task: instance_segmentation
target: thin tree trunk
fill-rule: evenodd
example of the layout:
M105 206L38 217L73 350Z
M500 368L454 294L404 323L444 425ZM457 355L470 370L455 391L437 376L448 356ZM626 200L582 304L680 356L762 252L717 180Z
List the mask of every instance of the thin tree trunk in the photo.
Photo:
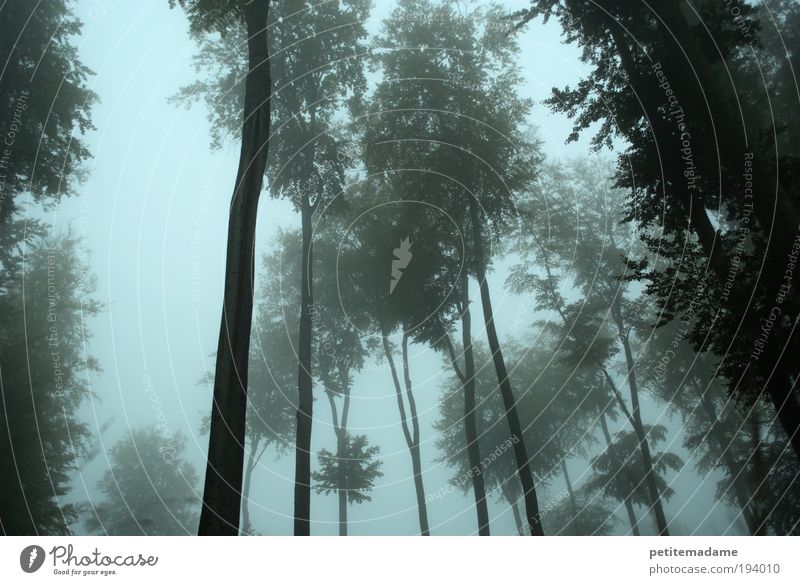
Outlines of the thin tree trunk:
M313 331L312 314L313 310L312 269L312 207L307 197L303 195L301 205L302 243L301 276L301 311L298 344L298 407L297 411L294 522L294 535L299 536L306 536L310 534L311 469L311 447L313 396L312 361L311 350Z
M252 319L255 260L254 256L257 209L265 172L270 121L270 104L271 82L266 28L270 0L254 0L244 9L248 39L248 72L246 80L241 148L236 183L231 202L228 232L223 307L216 361L210 428L208 458L203 491L203 503L198 530L198 535L238 535L245 441L249 351Z
M486 278L483 254L483 245L476 200L471 197L469 206L472 228L473 243L476 259L476 273L479 284L487 338L503 400L512 441L514 442L514 452L525 504L526 518L531 535L536 536L544 535L542 527L537 497L521 426L514 396L501 350L493 316L493 311L488 283Z
M761 446L761 425L758 414L755 409L751 412L750 419L750 433L753 465L756 482L761 480L761 484L757 488L754 499L752 501L752 511L754 522L757 528L754 535L766 536L766 519L761 504L758 492L764 493L768 493L768 475Z
M578 508L577 503L568 471L565 458L561 458L561 466L562 472L565 482L568 494L570 503L570 508L573 518L576 518L578 514Z
M517 535L522 536L526 535L526 532L524 528L521 515L517 503L517 499L515 499L512 491L508 485L508 481L512 481L514 478L509 478L508 480L503 482L501 488L503 493L511 508L517 530Z
M619 301L615 297L611 308L618 330L619 335L622 342L628 372L627 377L630 390L631 402L631 414L633 419L634 427L639 443L645 475L645 479L660 536L669 536L668 527L656 481L656 475L653 465L649 446L641 416L637 384L635 372L635 365L627 333L624 327Z
M465 377L463 385L465 413L464 417L465 431L470 468L472 472L472 480L478 523L478 534L482 536L490 536L490 530L488 510L483 472L481 468L481 460L476 417L476 390L474 354L471 333L471 320L469 292L469 276L465 270L462 282L461 314L462 326L462 341L464 348Z
M608 429L605 413L601 411L600 416L601 428L610 454L614 460L622 462L621 458L617 456L610 433ZM634 536L640 536L640 532L638 526L638 521L632 504L630 495L624 499L624 503L628 518L631 525L631 529Z
M624 503L627 515L632 528L632 534L635 536L640 536L640 531L638 527L638 522L632 502L630 496L625 498Z
M421 531L422 535L429 535L429 529L427 513L427 505L422 475L420 444L420 432L416 406L410 376L408 358L408 335L404 332L402 344L403 370L407 397L409 404L409 411L412 423L413 443L411 447L412 463L414 474L415 489L417 497L419 511Z
M256 435L251 444L249 457L244 476L244 483L242 495L242 522L243 526L241 532L242 535L249 535L252 531L252 526L250 521L249 508L249 498L252 474L256 464L261 455L258 451L258 447L261 440L261 435Z
M339 519L339 536L347 536L348 532L348 513L347 490L340 487L338 491Z
M401 425L412 460L412 465L421 536L430 536L427 512L427 506L422 478L421 459L419 447L419 429L415 403L408 373L407 356L407 336L404 335L403 349L404 363L404 374L406 378L406 393L409 400L409 407L412 419L413 431L409 428L402 394L402 390L388 339L388 332L384 330L382 334L384 351L388 361L394 385L401 418Z
M326 392L330 405L334 429L337 440L337 489L339 512L339 536L347 536L348 530L348 504L346 478L344 463L345 459L346 446L348 438L347 431L347 421L349 412L350 396L350 390L347 386L343 394L343 404L341 422L338 417L338 412L335 401L334 396L332 392Z

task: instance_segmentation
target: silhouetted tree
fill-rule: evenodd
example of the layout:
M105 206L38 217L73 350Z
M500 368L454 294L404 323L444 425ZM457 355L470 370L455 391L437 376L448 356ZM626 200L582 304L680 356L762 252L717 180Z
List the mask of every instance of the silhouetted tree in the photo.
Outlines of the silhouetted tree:
M193 34L200 40L206 35L227 35L241 27L246 31L246 74L237 80L243 100L235 103L235 97L229 98L227 108L236 112L241 125L239 162L229 215L223 306L215 368L208 457L199 530L200 535L237 535L239 530L247 406L248 372L253 305L256 219L267 161L272 89L267 29L270 0L170 0L171 7L179 3L188 13Z
M319 493L328 494L333 492L337 493L339 500L339 536L347 536L347 504L356 504L371 500L369 493L373 488L375 479L384 475L380 470L383 461L373 459L380 451L378 446L369 447L366 435L348 435L342 441L337 437L337 453L332 453L324 448L317 454L321 470L311 475L316 483L315 489Z
M668 501L674 494L674 490L664 480L662 476L668 469L679 470L683 467L683 460L672 452L659 452L653 454L653 470L647 470L638 456L640 440L637 433L630 431L619 431L606 450L590 461L595 475L586 482L585 489L590 492L599 491L609 498L641 505L649 509L652 505L652 499L648 488L649 476L654 478L661 498ZM666 428L661 425L645 425L645 431L649 444L655 445L665 440Z

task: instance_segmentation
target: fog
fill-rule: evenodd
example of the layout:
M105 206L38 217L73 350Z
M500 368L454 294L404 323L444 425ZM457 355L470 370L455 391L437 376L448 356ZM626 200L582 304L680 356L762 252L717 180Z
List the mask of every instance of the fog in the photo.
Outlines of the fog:
M103 305L97 314L80 314L87 334L79 352L96 359L102 371L75 368L91 391L76 409L76 420L88 425L92 456L78 457L57 505L76 504L84 511L68 523L70 533L116 533L111 523L92 524L93 511L108 499L100 484L114 468L113 447L139 429L156 427L171 437L178 431L187 440L181 459L195 468L189 521L176 523L174 534L196 534L209 444L207 421L211 408L224 291L228 220L240 149L236 136L226 135L221 148L212 148L214 120L204 99L184 104L174 96L199 79L194 59L200 50L185 11L164 1L79 0L72 9L84 26L73 38L79 60L93 72L85 83L100 99L90 108L93 126L82 138L92 156L74 196L45 201L22 195L17 200L17 214L26 221L41 219L49 232L80 237L79 254L98 283L93 297ZM349 434L365 435L382 463L368 500L348 505L348 535L413 535L421 532L411 459L401 424L397 393L388 364L376 351L369 352L350 383ZM578 159L592 166L596 185L607 181L617 169L616 158L630 146L618 135L598 149L590 141L600 126L596 121L574 141L567 143L574 121L545 103L554 88L574 87L593 71L578 44L565 42L559 19L535 20L514 35L520 47L512 66L522 79L517 95L533 101L524 121L534 127L543 159L536 164L570 170ZM646 425L664 425L666 437L652 449L677 455L681 464L658 471L671 495L662 499L670 534L751 534L740 512L727 497L719 497L717 484L726 476L717 465L700 465L704 449L687 447L686 413L651 391L648 382L640 382L641 416ZM419 449L431 535L478 535L473 485L453 486L460 469L448 466L441 448L440 406L444 392L458 383L448 353L412 337L408 357L419 426ZM511 234L493 249L487 278L498 336L508 362L546 350L555 369L568 337L551 330L565 326L555 308L542 308L532 292L521 292L510 285L521 264L533 262L517 245L527 236ZM252 532L264 535L292 534L295 517L295 455L292 443L271 443L255 466L247 498ZM579 437L544 477L534 463L539 510L548 534L572 533L555 525L551 512L594 480L593 460L607 450L599 426L570 422ZM301 227L300 214L291 201L272 192L269 173L258 205L253 340L268 336L257 317L267 284L281 277L266 270L262 257L281 253L277 238ZM311 472L320 472L319 450L337 451L337 437L324 386L315 372ZM335 536L340 530L338 497L311 489L310 533ZM519 534L511 504L498 487L487 486L489 528L492 535ZM624 504L595 489L583 502L605 501L609 525L597 533L632 534ZM478 352L488 353L478 278L469 278L473 336ZM382 25L395 9L394 1L375 1L365 24L369 43L379 47ZM626 358L620 344L603 363L630 407ZM587 296L565 270L558 286L565 306ZM642 535L660 532L649 506L633 503ZM648 357L647 346L656 337L641 334L634 349L643 371L659 358ZM764 406L762 436L782 436L773 409ZM366 108L384 77L375 65L367 74ZM634 281L621 295L631 302L647 296L644 283ZM625 415L609 419L610 435L632 430ZM637 234L630 242L616 245L633 258L643 257ZM551 417L546 407L532 419L522 416L526 431ZM287 336L296 344L298 315L286 320ZM336 257L324 240L313 249L318 258ZM399 365L402 328L389 335ZM502 3L508 13L531 6L527 0ZM402 271L407 276L427 249L420 241L419 252ZM288 400L296 400L297 376L283 391ZM452 331L460 357L462 324L457 320ZM149 519L128 529L133 533L151 533ZM478 356L478 370L495 375L492 363ZM514 379L516 365L510 365L518 399L529 390ZM588 258L577 246L567 267ZM529 457L546 448L527 439ZM352 216L344 220L345 228L358 231ZM569 488L562 476L561 459L569 473ZM373 329L362 341L382 339ZM528 267L542 277L543 263ZM539 228L527 225L520 232L530 234ZM493 450L488 437L482 455ZM386 271L395 257L386 256ZM321 308L333 314L335 304Z

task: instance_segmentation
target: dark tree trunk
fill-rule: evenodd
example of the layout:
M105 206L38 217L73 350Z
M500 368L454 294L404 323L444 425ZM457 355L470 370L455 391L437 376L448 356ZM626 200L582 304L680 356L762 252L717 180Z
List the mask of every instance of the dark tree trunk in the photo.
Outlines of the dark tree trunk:
M488 510L486 499L485 484L481 467L481 458L478 437L476 414L476 391L474 354L471 335L471 320L469 292L469 277L465 270L462 282L461 314L462 326L462 341L464 348L465 379L463 385L465 413L464 421L468 455L472 477L472 482L475 500L478 523L478 534L482 536L490 536L490 530Z
M266 27L270 0L255 0L247 6L245 16L248 39L248 72L246 80L242 141L236 183L231 202L228 232L223 307L216 360L208 455L203 494L203 504L198 531L198 535L238 535L239 529L245 438L249 350L252 319L254 279L254 255L257 209L265 172L270 121L270 104L271 82Z
M609 430L604 412L600 412L600 416L601 428L611 457L616 461L623 461L617 456ZM629 496L624 499L624 503L628 518L631 525L632 534L635 536L640 536L640 532L638 526L638 521L631 501L631 497Z
M307 197L303 195L301 205L302 243L301 276L301 311L298 342L298 402L296 436L296 450L294 520L294 535L299 536L310 536L311 468L311 447L313 396L312 361L311 350L313 331L312 315L313 311L312 268L313 247L312 242L312 217L313 209Z
M469 205L473 243L476 260L476 273L479 284L487 338L497 376L504 405L511 438L514 443L514 451L520 483L523 490L526 518L531 535L538 536L544 535L542 527L535 487L514 396L503 357L493 317L493 311L488 283L486 279L483 251L483 244L476 201L471 197Z
M427 512L427 505L422 477L421 458L419 446L419 428L415 402L408 369L407 354L407 337L404 333L403 348L404 376L412 423L412 429L409 428L402 393L400 382L390 346L388 340L388 332L383 330L383 348L389 364L396 393L399 411L401 416L401 424L408 448L411 456L421 536L430 536Z
M656 481L656 473L654 469L648 442L641 416L637 384L635 372L635 364L629 342L628 334L625 328L618 299L614 299L611 307L613 315L623 347L627 369L627 378L630 390L631 402L631 413L634 430L638 439L645 473L645 479L660 536L669 536L668 527Z
M430 535L428 520L426 499L422 476L419 423L410 375L408 359L408 335L404 333L402 344L403 367L404 379L409 406L409 410L412 426L412 436L413 442L410 447L412 459L412 464L419 515L421 535Z
M430 534L427 511L427 505L424 486L422 476L421 457L419 445L415 444L410 449L412 460L412 468L414 475L414 480L415 490L418 508L418 513L420 528L420 532L422 536L429 536Z

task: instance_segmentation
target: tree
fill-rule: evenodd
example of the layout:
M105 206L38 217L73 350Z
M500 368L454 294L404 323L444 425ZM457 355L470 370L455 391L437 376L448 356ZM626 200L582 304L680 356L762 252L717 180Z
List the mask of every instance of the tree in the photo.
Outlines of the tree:
M510 427L515 437L514 450L526 505L526 516L532 534L541 534L536 493L516 409L516 401L508 376L493 318L491 299L486 274L491 261L490 250L513 217L513 195L530 187L539 151L526 126L531 103L516 94L520 80L513 62L517 44L497 24L502 21L502 9L494 6L465 15L457 13L452 4L435 4L427 0L403 0L384 26L377 58L385 80L377 87L369 106L377 113L367 118L365 135L367 171L390 178L393 192L407 199L423 192L422 199L444 210L450 218L439 222L444 233L453 229L449 223L465 229L467 249L461 259L479 284L486 331Z
M96 282L81 254L81 241L70 233L48 238L38 223L17 221L1 226L0 230L13 244L13 262L2 266L2 285L0 289L0 390L3 407L0 411L0 469L6 483L0 495L0 531L10 535L69 534L78 512L75 505L63 501L70 490L70 473L77 469L88 450L91 431L78 417L79 407L91 393L89 379L101 369L96 359L83 351L92 333L86 328L86 319L98 313L101 306L94 296Z
M296 402L295 382L296 374L294 363L296 358L295 345L287 334L287 320L289 316L283 310L286 304L272 304L272 297L269 293L260 304L255 324L251 352L248 396L247 437L249 452L245 469L242 497L242 534L252 534L254 529L249 513L250 488L253 474L262 456L269 447L274 447L277 456L282 456L294 447ZM267 257L264 262L268 274L276 274L271 269L277 268L274 257Z
M348 434L344 440L337 440L337 453L332 453L324 448L317 454L321 470L311 475L316 483L315 490L322 494L337 493L340 501L339 508L339 536L347 536L347 505L371 501L369 493L373 488L375 479L384 475L380 470L383 461L373 459L380 450L378 446L368 447L368 438L364 435L353 436Z
M362 333L352 321L350 315L341 309L341 304L350 305L353 300L344 298L349 289L339 287L339 274L335 269L340 258L340 242L346 237L345 220L350 218L338 218L325 223L324 232L319 235L318 260L320 265L315 285L317 291L314 315L317 337L314 366L330 406L333 430L336 436L336 454L323 450L317 455L323 471L314 474L318 493L337 492L339 511L339 535L346 536L348 532L348 503L360 503L371 499L365 494L371 490L375 478L381 476L379 461L372 462L372 457L380 451L378 447L368 447L367 437L363 435L353 437L348 430L353 374L363 369L366 350L362 342ZM341 411L337 404L341 400Z
M461 279L461 292L457 305L461 318L463 352L463 371L459 367L454 345L448 332L442 336L443 344L450 356L454 371L462 386L464 398L464 428L470 469L476 470L481 460L481 453L478 437L476 403L476 372L472 333L472 322L470 304L468 273L464 272ZM486 500L486 487L482 473L472 473L471 476L478 520L478 534L487 536L490 534L488 508ZM516 518L519 519L515 501L511 503Z
M87 87L87 79L92 73L79 59L75 38L80 33L82 24L73 14L73 1L56 0L45 3L8 2L3 4L0 22L0 101L0 130L4 143L0 156L0 225L4 226L14 220L15 198L21 194L30 194L35 201L45 203L59 200L62 196L74 194L74 189L85 173L84 164L91 156L83 138L84 133L92 129L91 110L98 96ZM4 264L8 248L4 246L0 250Z
M369 11L369 2L362 0L309 4L302 0L289 0L275 5L269 16L270 42L273 58L269 61L275 93L270 92L268 83L262 88L270 98L274 131L270 137L271 147L267 163L271 196L290 199L300 213L303 238L302 268L300 273L301 301L298 347L298 385L299 391L296 432L295 535L308 535L310 528L310 453L313 407L312 343L313 277L313 217L336 201L343 188L345 173L351 162L337 135L337 117L345 112L348 99L354 103L363 86L364 23ZM231 109L226 105L231 71L242 71L243 65L235 48L245 32L240 29L232 31L233 37L208 39L202 44L196 66L201 71L211 69L216 78L209 82L199 82L184 89L179 96L187 100L205 99L210 107L215 137L223 136L233 128L230 119ZM230 67L220 68L215 57L221 56Z
M653 471L648 470L644 467L641 458L635 456L639 448L640 440L636 432L620 430L605 451L592 459L591 464L595 474L585 485L585 489L590 492L601 492L606 497L641 505L650 509L652 500L648 487L649 477L654 478L661 498L668 500L674 495L674 491L661 477L668 469L679 470L684 466L681 458L670 452L653 453ZM654 446L666 438L666 428L661 425L646 425L645 432L648 438L648 443Z
M796 248L798 216L797 161L792 136L797 134L795 116L775 110L797 100L796 84L785 76L797 59L796 44L767 40L777 32L767 32L772 21L786 25L787 34L797 33L797 10L779 1L767 9L744 3L735 10L712 1L693 3L671 0L652 5L611 0L600 2L537 0L521 16L521 24L539 15L560 19L567 40L581 45L583 59L593 71L574 88L555 90L549 106L574 118L573 139L590 127L600 128L594 139L595 146L612 146L616 138L628 144L618 163L617 185L631 189L625 216L639 225L644 243L662 262L642 261L633 273L662 306L666 320L690 307L695 317L688 336L695 350L712 352L732 390L750 404L762 398L770 400L796 454L800 457L800 406L795 385L798 368L785 357L797 352L798 339L793 330L800 306L797 290L798 272L786 273ZM754 340L737 332L761 330L765 320L776 321L769 336Z
M180 4L187 11L195 37L217 33L225 36L240 25L246 29L247 59L246 75L238 81L243 93L243 109L241 115L241 145L239 162L229 215L223 307L216 358L207 465L199 535L236 535L239 531L239 524L246 427L248 372L253 305L256 217L267 161L267 150L270 132L271 84L267 24L270 5L269 0L170 0L170 5Z
M544 276L531 274L530 267L537 265L529 260L516 265L511 281L514 288L522 293L528 286L539 291L540 307L555 311L563 326L564 336L574 344L578 353L583 353L604 372L618 399L619 406L639 438L641 456L645 469L652 470L654 465L641 415L640 398L631 328L643 316L639 305L626 297L629 286L625 279L630 270L625 258L637 252L635 234L621 220L621 191L613 189L609 181L602 178L603 162L593 164L583 161L572 165L570 178L551 166L540 187L539 193L525 202L524 211L533 228L518 243L517 249L523 254L534 253L544 266ZM605 363L620 350L624 359L624 372L629 390L630 408L623 401ZM668 535L668 524L661 504L657 479L652 471L645 476L660 534ZM571 278L583 297L567 306L558 289L558 276L554 272L553 262L557 262L561 278ZM594 344L601 351L590 356L588 340L609 337L608 323L612 324L618 343ZM543 243L542 235L547 235L547 241ZM578 334L582 329L587 335Z
M343 234L338 247L328 246L329 250L337 249L338 280L336 290L349 321L363 332L374 332L374 337L367 340L367 348L388 363L397 400L401 426L411 459L421 534L428 535L429 531L420 446L420 430L409 364L409 342L412 337L425 337L429 332L426 322L436 306L445 314L448 307L442 306L444 283L448 281L447 264L438 262L442 257L442 248L440 240L424 237L431 232L433 223L430 206L376 205L366 196L385 187L379 183L369 182L359 188L353 188L349 198L350 216L357 218ZM398 258L404 245L413 247L416 241L414 268L401 273L401 278L393 276L393 258ZM395 360L396 345L390 338L399 329L401 339L403 376L402 383Z
M183 459L187 440L178 432L170 434L157 426L131 430L128 436L121 439L112 447L109 454L111 466L98 482L98 488L105 496L104 501L91 507L86 523L90 531L105 535L176 535L194 533L201 501L196 489L197 475L193 466Z

